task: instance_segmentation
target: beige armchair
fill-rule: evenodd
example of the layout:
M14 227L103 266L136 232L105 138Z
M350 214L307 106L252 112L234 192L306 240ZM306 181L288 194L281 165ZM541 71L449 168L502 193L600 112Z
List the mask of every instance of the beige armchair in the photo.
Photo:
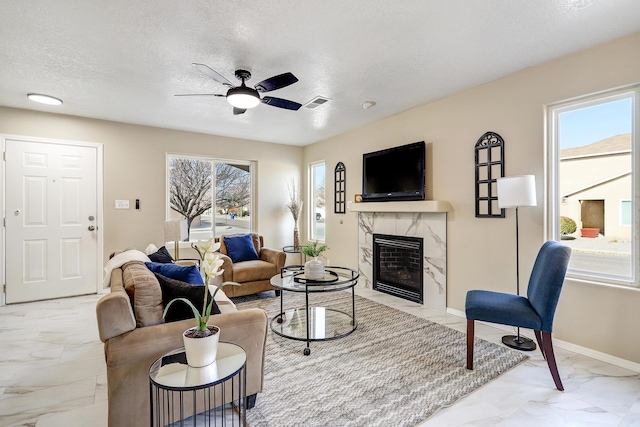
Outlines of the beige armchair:
M231 235L215 239L221 243L220 252L222 256L224 272L222 276L222 281L233 281L241 284L241 286L228 286L224 288L225 294L229 297L248 295L275 289L270 283L270 279L275 275L280 273L285 264L286 254L282 251L264 247L263 238L255 233L251 234L253 244L259 257L259 260L252 260L233 263L231 259L228 255L227 248L224 242L225 237L231 237ZM234 236L241 235L236 233Z

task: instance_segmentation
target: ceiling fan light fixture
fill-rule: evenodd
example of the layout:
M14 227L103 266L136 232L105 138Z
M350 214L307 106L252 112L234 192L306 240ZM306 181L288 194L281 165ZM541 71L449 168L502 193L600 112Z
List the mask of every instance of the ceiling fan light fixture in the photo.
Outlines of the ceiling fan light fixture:
M47 95L33 93L29 93L28 95L27 93L27 98L33 101L44 104L51 105L62 105L63 101L57 98Z
M260 102L260 98L256 90L249 88L245 86L238 86L240 87L231 88L227 93L226 99L232 106L241 109L248 109L256 107Z

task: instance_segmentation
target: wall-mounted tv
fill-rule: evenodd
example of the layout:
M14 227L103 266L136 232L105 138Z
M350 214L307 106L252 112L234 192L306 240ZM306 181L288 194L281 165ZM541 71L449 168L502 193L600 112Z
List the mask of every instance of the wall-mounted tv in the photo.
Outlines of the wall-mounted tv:
M362 197L363 201L402 201L425 200L425 142L421 141L415 143L364 154L363 159L363 178Z

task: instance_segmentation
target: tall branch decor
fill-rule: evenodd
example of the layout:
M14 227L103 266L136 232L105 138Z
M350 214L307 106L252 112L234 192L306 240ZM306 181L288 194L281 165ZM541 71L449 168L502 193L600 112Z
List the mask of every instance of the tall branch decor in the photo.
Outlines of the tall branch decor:
M302 211L303 205L302 196L298 190L298 186L293 178L287 183L287 187L289 196L289 201L286 206L290 211L293 217L294 221L294 250L298 250L300 246L299 235L299 217Z

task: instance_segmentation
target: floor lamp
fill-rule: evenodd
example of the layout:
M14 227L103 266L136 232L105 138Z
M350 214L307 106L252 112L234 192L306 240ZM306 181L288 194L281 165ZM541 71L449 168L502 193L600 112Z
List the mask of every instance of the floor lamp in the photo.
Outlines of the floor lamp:
M174 257L176 261L180 259L179 256L179 242L184 241L188 236L188 228L187 219L181 220L170 220L165 222L164 226L165 242L174 241Z
M535 177L531 175L520 176L506 177L497 179L497 192L499 208L515 208L516 220L516 274L517 294L520 295L519 284L519 240L518 207L536 206ZM531 351L536 349L536 345L531 339L520 336L520 329L518 326L517 331L517 335L507 335L502 337L502 342L509 347L520 350L527 351Z

